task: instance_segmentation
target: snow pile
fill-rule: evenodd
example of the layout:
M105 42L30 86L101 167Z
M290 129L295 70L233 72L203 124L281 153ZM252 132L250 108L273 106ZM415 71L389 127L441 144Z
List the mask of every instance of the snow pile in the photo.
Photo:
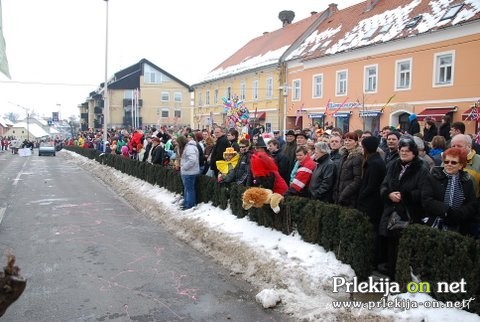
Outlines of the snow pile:
M179 211L181 197L172 193L167 190L124 174L114 169L63 149L58 155L90 172L110 186L140 212L159 223L173 234L198 250L209 255L226 267L234 274L238 274L261 291L256 298L264 308L275 307L299 320L306 321L346 321L350 320L365 321L442 321L448 316L448 320L480 321L477 315L456 309L426 309L422 307L406 310L375 308L368 310L364 308L339 308L332 305L333 301L350 302L350 294L343 292L333 293L332 277L337 276L352 280L355 274L351 267L337 260L332 252L327 252L320 246L303 242L298 234L286 235L265 227L261 227L245 218L239 219L231 213L230 209L222 210L209 204L200 204L193 208L185 211ZM415 301L435 301L429 296L422 293L423 297L414 297ZM408 293L388 297L390 300L403 296L414 296Z

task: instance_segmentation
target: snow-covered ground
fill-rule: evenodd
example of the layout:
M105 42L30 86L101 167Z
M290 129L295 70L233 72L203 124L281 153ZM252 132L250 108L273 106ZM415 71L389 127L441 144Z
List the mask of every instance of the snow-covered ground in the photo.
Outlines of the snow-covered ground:
M320 246L303 242L298 234L286 235L268 228L261 227L245 218L240 219L233 215L229 209L225 210L214 207L210 204L201 204L184 212L179 210L181 196L176 195L165 189L124 174L114 169L68 151L62 150L57 155L87 170L110 186L137 209L198 250L209 255L226 267L234 274L238 274L258 288L257 301L265 307L274 307L301 321L464 321L480 321L480 316L457 309L437 308L423 308L436 301L425 293L389 295L388 299L393 307L385 309L385 303L373 309L361 308L333 308L332 301L342 301L352 304L349 294L343 291L333 293L332 277L341 276L350 280L356 275L351 267L337 260L332 252L327 252ZM402 309L397 306L418 304L418 308Z

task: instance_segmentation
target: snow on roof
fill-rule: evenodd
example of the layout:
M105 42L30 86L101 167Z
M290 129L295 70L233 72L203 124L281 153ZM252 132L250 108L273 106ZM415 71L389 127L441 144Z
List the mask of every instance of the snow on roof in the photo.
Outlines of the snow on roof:
M13 126L14 123L11 121L7 119L0 117L0 125L5 128L11 126Z
M361 3L344 9L332 16L326 23L322 23L298 48L288 55L287 60L299 58L308 59L313 59L379 43L387 42L395 39L399 39L433 31L480 18L480 0L431 0L387 1L383 0L378 2L370 11L365 11L365 4ZM452 6L459 6L460 10L452 18L442 19Z
M37 124L28 124L24 122L20 122L13 125L13 128L17 128L28 129L29 133L30 133L36 138L46 137L50 135Z
M50 134L59 134L60 132L56 129L53 127L49 127L49 130Z
M204 81L221 78L229 75L236 74L249 70L257 68L266 66L277 63L282 55L287 50L289 46L288 45L278 49L266 52L258 56L248 57L241 63L236 65L232 65L225 68L221 67L210 72L203 80Z

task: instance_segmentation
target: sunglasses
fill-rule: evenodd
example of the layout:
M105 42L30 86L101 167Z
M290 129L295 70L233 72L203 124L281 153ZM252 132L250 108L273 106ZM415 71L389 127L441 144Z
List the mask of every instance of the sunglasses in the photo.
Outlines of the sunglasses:
M456 165L460 162L456 161L446 160L442 162L445 164L447 164Z
M240 149L247 148L247 146L239 146Z

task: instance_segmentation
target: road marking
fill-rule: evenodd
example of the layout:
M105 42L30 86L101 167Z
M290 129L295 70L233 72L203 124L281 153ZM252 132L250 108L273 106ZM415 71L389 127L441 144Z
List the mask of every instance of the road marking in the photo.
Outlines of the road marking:
M0 208L0 225L3 220L6 208Z
M27 161L28 160L26 160L23 165L21 170L20 171L17 175L17 176L13 181L13 186L16 186L17 185L19 180L20 180L20 177L23 173L23 171L26 165Z

